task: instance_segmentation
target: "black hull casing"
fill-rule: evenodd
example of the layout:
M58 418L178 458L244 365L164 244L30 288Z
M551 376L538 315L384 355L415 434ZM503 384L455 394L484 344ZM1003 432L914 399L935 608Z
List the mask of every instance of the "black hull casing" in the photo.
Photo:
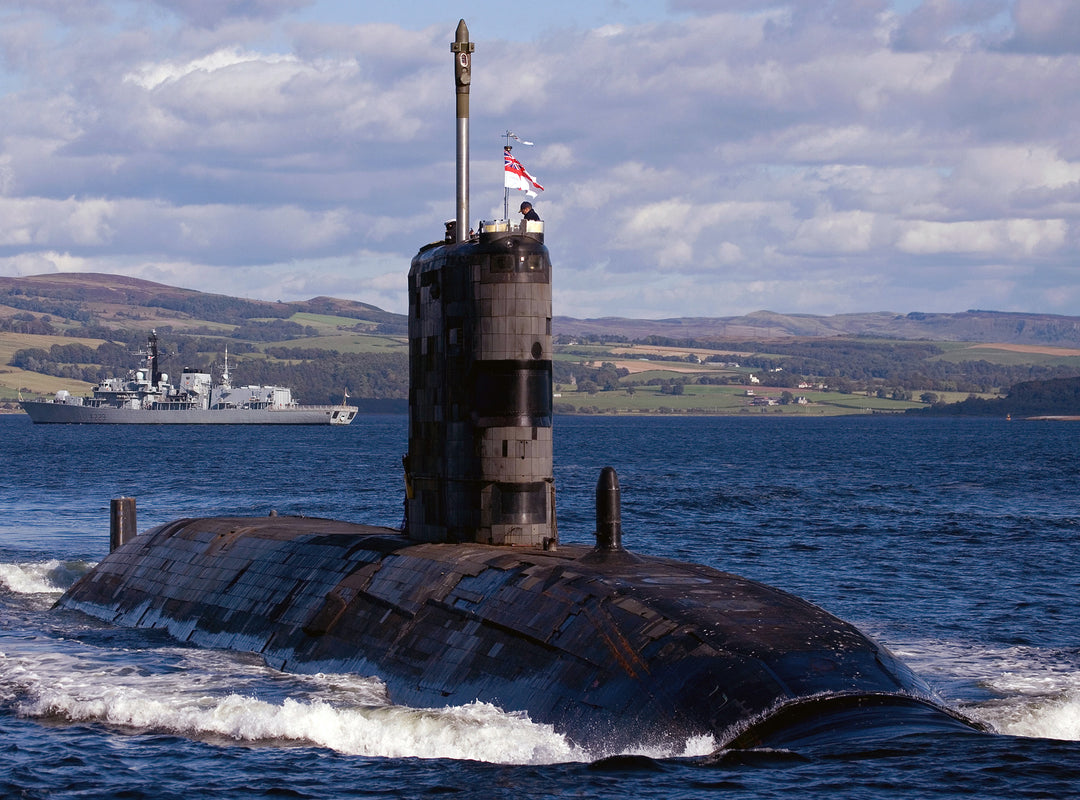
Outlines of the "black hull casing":
M779 733L767 724L761 737L748 727L785 708L812 709L792 716L802 726L819 700L847 697L846 710L867 708L880 725L916 730L970 726L929 699L929 689L887 651L847 623L788 593L703 566L617 552L605 555L580 546L562 546L558 551L473 544L415 543L392 530L319 519L272 517L184 519L159 527L121 546L73 586L57 603L119 625L165 629L178 639L206 646L260 653L270 665L291 671L369 674L384 679L392 702L418 707L440 707L482 700L551 725L594 753L610 753L636 746L675 746L692 736L713 735L719 743L755 744Z

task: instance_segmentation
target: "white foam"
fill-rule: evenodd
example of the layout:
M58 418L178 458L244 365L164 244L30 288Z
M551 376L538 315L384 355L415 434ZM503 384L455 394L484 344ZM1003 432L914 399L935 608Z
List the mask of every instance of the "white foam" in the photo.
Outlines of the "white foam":
M24 716L116 725L142 730L167 731L196 738L224 738L242 742L292 742L322 746L345 754L395 758L446 758L512 764L544 764L591 760L603 755L582 751L548 725L534 723L524 713L509 713L483 701L432 710L389 705L384 685L376 679L347 675L285 675L233 653L167 648L148 652L159 661L139 666L147 652L118 663L100 660L92 651L7 654L0 658L0 693ZM711 737L697 737L675 751L633 751L656 757L705 755L716 748Z
M985 679L983 684L1000 697L981 709L996 730L1013 735L1080 741L1080 668L1075 652L1059 653L1028 648L1011 648L996 653L999 672Z
M921 642L905 644L892 650L920 674L938 684L945 683L964 694L963 687L971 694L992 695L989 699L962 702L963 712L1001 733L1019 736L1080 741L1080 653L1074 650L1059 650L1028 646L994 647L965 643Z
M1075 690L1066 694L1052 697L1014 697L984 707L983 714L998 732L1012 735L1076 741L1080 739L1080 690Z
M214 735L247 742L286 740L323 746L346 754L389 757L480 759L501 763L544 763L574 759L564 739L543 726L535 726L525 718L506 714L484 703L430 711L391 706L360 708L339 707L323 700L298 700L289 697L278 703L233 693L221 697L150 694L136 686L110 687L94 697L56 687L44 689L35 700L19 709L30 716L58 716L75 721L92 721L146 730L164 730L193 736Z
M0 584L9 591L18 594L61 593L69 587L80 577L92 568L95 564L82 561L61 561L53 559L40 562L10 563L0 563Z

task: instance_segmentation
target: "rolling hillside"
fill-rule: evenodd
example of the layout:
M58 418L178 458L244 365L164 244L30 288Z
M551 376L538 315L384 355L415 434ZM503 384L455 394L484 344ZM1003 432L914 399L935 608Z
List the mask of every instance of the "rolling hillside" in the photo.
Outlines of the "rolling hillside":
M1080 317L974 311L945 314L875 312L825 317L760 311L740 317L652 320L555 318L557 408L563 411L617 412L666 410L693 413L741 413L769 398L792 414L832 408L837 413L898 410L974 395L991 396L1025 380L1050 380L1080 376ZM288 302L269 302L201 292L116 275L67 273L0 279L0 402L9 402L21 393L88 392L100 378L125 373L151 327L161 337L166 371L175 375L185 366L219 367L227 347L236 383L288 384L303 403L339 401L344 390L369 410L404 410L408 389L407 318L364 303L327 297Z

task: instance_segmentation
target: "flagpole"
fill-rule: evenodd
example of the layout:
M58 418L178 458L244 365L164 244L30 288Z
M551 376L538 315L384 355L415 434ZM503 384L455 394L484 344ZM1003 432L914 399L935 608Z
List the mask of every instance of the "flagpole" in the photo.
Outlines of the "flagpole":
M506 130L503 135L505 141L504 144L504 217L509 223L509 205L508 201L510 188L505 184L505 171L506 153L512 153L512 147L509 142L511 138L525 145L532 146L533 142L522 139L510 130Z
M504 217L509 224L509 192L510 188L522 189L529 197L537 197L533 189L543 192L543 187L526 170L519 160L512 155L512 146L508 143L511 138L531 147L532 142L523 140L508 129L504 134L506 142L504 146ZM507 173L513 173L513 181L508 177Z
M504 178L504 214L503 218L509 222L508 202L509 192L509 187L505 186L505 176ZM504 177L505 175L505 167L504 169Z
M504 158L504 214L503 218L509 222L508 200L509 196L509 188L505 184L505 155ZM508 129L504 134L505 143L504 144L504 154L512 149L509 143L511 133Z

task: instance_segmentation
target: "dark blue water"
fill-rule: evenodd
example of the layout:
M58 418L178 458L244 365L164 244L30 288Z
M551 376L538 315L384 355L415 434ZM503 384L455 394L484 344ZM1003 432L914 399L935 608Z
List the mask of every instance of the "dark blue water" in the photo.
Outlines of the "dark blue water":
M997 420L652 418L557 418L556 455L560 535L565 542L591 540L594 485L601 466L616 466L622 485L624 543L631 549L706 563L790 590L849 620L900 654L950 704L999 731L998 735L920 735L882 744L853 742L797 752L755 751L710 756L710 742L688 742L681 751L604 760L577 750L552 730L485 704L430 710L394 706L373 676L294 676L267 669L254 657L189 648L154 633L118 629L49 608L61 591L107 551L109 498L137 496L140 530L185 515L279 512L396 525L401 516L401 459L406 437L404 417L362 417L348 428L122 428L107 426L34 426L19 415L0 419L0 797L234 798L465 797L724 798L1065 797L1080 795L1080 424Z

